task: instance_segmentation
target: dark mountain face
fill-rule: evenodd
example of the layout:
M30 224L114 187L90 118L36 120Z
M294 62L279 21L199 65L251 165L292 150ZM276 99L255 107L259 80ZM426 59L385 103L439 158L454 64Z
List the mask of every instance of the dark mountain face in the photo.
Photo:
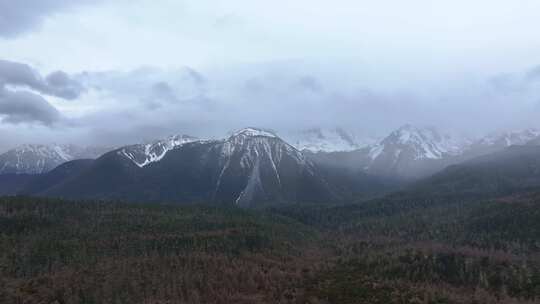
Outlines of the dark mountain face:
M156 201L187 202L209 202L250 206L254 204L297 202L326 202L338 200L339 196L316 166L300 152L270 132L254 129L244 129L232 135L227 140L213 141L190 141L176 147L168 152L158 161L142 166L126 155L124 149L115 150L88 164L77 164L77 174L64 174L67 168L63 166L51 172L51 176L64 176L58 180L48 177L49 181L56 180L55 184L41 182L42 187L29 188L26 193L31 194L73 198L96 198Z
M34 175L26 174L0 174L0 195L4 196L9 195L16 195L26 187L28 183L30 183L35 177Z
M61 165L49 172L39 175L35 175L24 187L19 189L19 194L35 194L62 184L63 183L77 176L83 172L93 164L95 160L87 159L76 160L65 163Z
M228 140L216 144L209 151L215 161L213 167L217 169L212 174L212 181L215 181L215 187L214 198L220 201L233 201L238 205L247 206L254 201L274 201L278 202L309 201L317 201L332 200L336 198L325 179L310 161L306 159L302 153L271 133L253 129L246 129L232 135Z
M442 195L455 196L485 196L489 197L510 194L514 192L533 190L540 187L540 146L512 146L502 151L473 159L457 165L451 166L429 178L420 182L415 186L414 191L421 193L438 196Z

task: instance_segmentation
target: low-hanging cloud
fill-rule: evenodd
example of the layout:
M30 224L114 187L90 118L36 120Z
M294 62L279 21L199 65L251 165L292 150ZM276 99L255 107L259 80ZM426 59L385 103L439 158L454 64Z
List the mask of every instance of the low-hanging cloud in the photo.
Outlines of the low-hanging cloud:
M46 17L50 15L79 5L88 4L99 2L99 0L22 0L18 1L6 0L0 0L0 37L9 38L13 38L30 31L40 26Z
M220 137L232 130L247 126L255 126L274 129L281 134L319 127L323 128L342 127L357 134L381 136L403 124L432 125L447 129L484 132L502 128L531 126L539 110L531 100L540 93L540 88L526 80L528 72L503 74L475 82L467 81L444 84L444 90L428 85L417 84L404 88L388 85L382 88L367 81L348 81L339 75L340 68L318 71L290 64L280 67L280 63L273 63L266 66L255 66L251 68L220 70L197 70L190 68L166 69L145 67L129 71L84 72L73 77L59 71L43 78L30 67L23 65L0 69L3 81L17 87L25 87L43 94L73 98L86 89L87 94L81 95L69 104L86 109L74 117L63 117L40 96L16 96L29 99L27 103L20 102L20 107L0 105L0 113L10 112L7 122L36 121L50 125L61 118L75 136L70 139L59 135L63 140L82 144L115 145L128 144L180 133L204 137ZM8 94L12 103L16 97Z
M0 113L3 122L13 123L34 122L50 125L59 120L61 116L58 110L47 101L42 95L47 95L69 100L77 99L84 91L84 87L77 81L64 72L58 71L52 73L43 78L35 69L26 64L4 60L0 60Z
M201 73L191 68L187 67L171 70L164 70L156 68L144 67L132 71L124 72L117 71L95 72L85 72L76 76L77 83L82 83L84 87L96 90L119 101L119 105L112 105L115 109L119 107L127 106L131 108L136 108L140 106L146 110L150 110L160 108L167 105L185 105L190 103L194 100L204 99L207 88L207 81Z
M540 81L540 65L529 70L526 75L526 79L530 81Z

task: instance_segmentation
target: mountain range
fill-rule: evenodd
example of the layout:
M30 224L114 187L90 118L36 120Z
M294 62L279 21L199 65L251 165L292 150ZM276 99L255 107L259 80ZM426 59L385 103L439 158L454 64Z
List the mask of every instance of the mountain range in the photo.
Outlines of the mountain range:
M3 166L0 176L0 193L84 199L112 199L136 201L165 201L181 203L209 202L249 207L269 204L346 202L381 195L414 181L434 175L426 185L447 175L455 179L457 168L472 166L478 160L495 155L517 155L515 150L521 148L536 152L539 133L533 130L492 135L475 141L457 139L451 136L440 134L436 129L405 125L374 144L351 150L327 152L322 149L311 150L290 144L271 130L247 128L238 131L223 139L207 140L185 135L171 136L161 140L121 147L105 153L97 148L78 148L74 146L46 146L28 145L11 150L0 156ZM353 142L351 137L336 129L331 133L346 141ZM329 138L328 132L311 130L309 134L320 134L322 142ZM311 147L329 147L329 144L320 143ZM440 182L447 186L453 182ZM515 166L519 171L525 167ZM503 162L495 158L495 163ZM497 168L495 164L487 167ZM516 161L521 161L519 154Z

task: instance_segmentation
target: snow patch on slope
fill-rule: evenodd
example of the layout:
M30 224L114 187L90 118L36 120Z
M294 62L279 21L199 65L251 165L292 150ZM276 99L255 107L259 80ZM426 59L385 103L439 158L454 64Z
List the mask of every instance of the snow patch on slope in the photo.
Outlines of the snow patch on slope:
M159 140L152 143L134 145L125 147L119 150L118 154L127 158L141 168L155 162L159 162L170 151L185 144L199 141L199 139L190 136L182 135L177 135L175 136L171 136L163 140Z

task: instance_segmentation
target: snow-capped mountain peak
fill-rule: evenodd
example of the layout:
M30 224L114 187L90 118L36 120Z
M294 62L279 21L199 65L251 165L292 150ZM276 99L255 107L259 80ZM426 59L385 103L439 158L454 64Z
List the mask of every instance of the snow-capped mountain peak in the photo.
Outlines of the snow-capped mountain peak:
M301 152L277 136L274 132L262 129L252 128L246 128L233 133L229 138L216 145L219 157L218 164L220 169L215 188L215 195L224 192L224 181L241 176L246 177L245 185L235 199L235 203L239 205L246 205L257 199L280 199L278 194L288 185L283 181L290 179L292 175L304 174L310 178L314 178L315 172L313 165Z
M248 137L258 137L256 136L265 137L275 138L279 137L274 132L270 130L257 128L249 127L247 128L241 129L231 134L231 137L245 136Z
M389 176L419 176L427 172L431 172L429 164L435 164L434 167L460 155L466 146L465 142L449 135L444 135L433 128L428 127L424 128L411 125L405 125L392 132L378 143L358 151L364 155L363 161L363 168L367 171L374 174Z
M301 163L306 163L306 159L301 152L278 137L274 132L268 130L253 128L246 128L235 132L225 141L222 147L221 154L224 159L229 157L237 152L242 152L240 163L241 167L246 167L255 164L257 159L261 157L266 157L274 163L275 161L280 162L283 153L287 153Z

